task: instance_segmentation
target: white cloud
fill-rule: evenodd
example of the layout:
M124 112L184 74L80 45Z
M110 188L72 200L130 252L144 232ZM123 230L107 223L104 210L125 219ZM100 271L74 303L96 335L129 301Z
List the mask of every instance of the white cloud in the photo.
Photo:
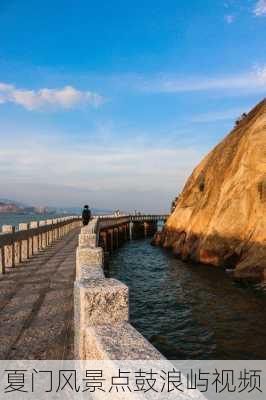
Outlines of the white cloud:
M259 92L260 91L265 91L266 87L266 65L264 66L255 68L249 72L217 77L205 77L177 78L173 76L166 76L162 75L159 77L155 77L152 79L138 79L135 85L136 88L141 91L153 93L166 93L189 92L201 91L224 90L246 90Z
M142 201L148 205L149 201L153 207L159 207L157 198L165 197L164 203L167 209L172 198L182 187L186 179L203 155L201 150L186 145L174 147L161 144L153 147L149 143L136 146L135 141L129 142L119 145L109 143L109 145L93 144L93 141L78 143L74 139L67 143L61 135L54 134L47 137L44 133L36 135L9 135L5 133L1 139L0 158L0 186L4 195L16 193L16 198L20 197L24 200L28 195L28 203L35 202L39 185L46 186L48 191L45 195L45 202L52 204L69 203L65 190L56 194L53 191L53 186L58 186L71 189L83 203L85 191L91 191L102 203L107 201L106 193L108 192L108 199L120 197L116 193L123 193L119 203L127 207L127 201L130 197L131 204ZM110 200L112 207L119 207L114 204L114 200ZM31 191L26 191L25 186L31 186ZM104 207L111 207L106 203ZM40 197L39 202L44 201Z
M0 81L0 91L8 91L13 89L13 85L2 83Z
M34 110L48 108L58 108L69 109L81 104L86 104L97 107L104 102L104 98L98 94L88 91L80 91L71 86L66 86L61 89L52 89L44 88L37 91L35 90L31 90L19 89L12 85L4 83L0 83L0 103L4 103L9 102L21 105L28 110Z
M266 0L259 0L256 4L254 10L254 14L257 16L263 16L265 15L266 17Z
M233 15L227 15L225 16L225 20L228 24L232 24L235 20L235 16Z
M1 145L0 156L0 179L5 176L8 168L9 179L15 178L35 182L55 184L59 182L72 187L83 188L89 187L93 190L112 190L127 189L142 190L148 187L152 189L169 188L177 182L184 179L199 159L197 151L190 148L140 148L136 149L128 147L100 147L91 145L83 146L63 146L62 143L58 145L32 142L28 140L29 146L22 148L26 138L16 139L18 143L14 146L14 140Z

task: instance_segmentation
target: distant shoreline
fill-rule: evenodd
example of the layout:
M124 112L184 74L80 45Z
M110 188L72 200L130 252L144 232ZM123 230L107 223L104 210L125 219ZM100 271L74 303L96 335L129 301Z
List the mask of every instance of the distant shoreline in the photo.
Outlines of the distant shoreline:
M69 215L73 215L74 214L66 213L68 214L62 213L49 214L27 213L0 213L0 232L1 230L2 225L11 225L17 227L21 223L28 223L32 221L37 221L55 218L64 217Z

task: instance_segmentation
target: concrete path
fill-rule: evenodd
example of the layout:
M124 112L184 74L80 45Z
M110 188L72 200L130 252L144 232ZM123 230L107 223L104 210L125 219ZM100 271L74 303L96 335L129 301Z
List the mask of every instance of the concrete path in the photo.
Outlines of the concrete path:
M79 229L75 229L62 239L54 243L48 248L28 261L13 269L7 269L7 273L0 277L0 359L73 359L73 347L74 343L73 330L73 286L75 274L75 254Z

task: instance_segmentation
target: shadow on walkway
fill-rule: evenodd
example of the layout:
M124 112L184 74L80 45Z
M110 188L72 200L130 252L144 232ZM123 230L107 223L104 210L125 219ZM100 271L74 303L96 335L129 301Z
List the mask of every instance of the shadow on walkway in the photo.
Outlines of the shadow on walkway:
M73 359L74 336L73 331L73 286L75 275L75 252L79 229L76 229L62 239L29 260L14 268L7 269L7 273L0 278L0 359Z

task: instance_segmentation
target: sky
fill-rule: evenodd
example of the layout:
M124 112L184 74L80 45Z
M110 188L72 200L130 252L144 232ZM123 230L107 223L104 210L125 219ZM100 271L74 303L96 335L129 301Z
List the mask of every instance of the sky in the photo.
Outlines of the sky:
M7 198L38 206L80 206L85 203L97 208L159 212L168 212L172 200L181 190L186 180L198 163L232 128L236 119L242 112L246 112L266 96L266 0L133 0L108 0L104 1L78 0L0 0L0 198Z

